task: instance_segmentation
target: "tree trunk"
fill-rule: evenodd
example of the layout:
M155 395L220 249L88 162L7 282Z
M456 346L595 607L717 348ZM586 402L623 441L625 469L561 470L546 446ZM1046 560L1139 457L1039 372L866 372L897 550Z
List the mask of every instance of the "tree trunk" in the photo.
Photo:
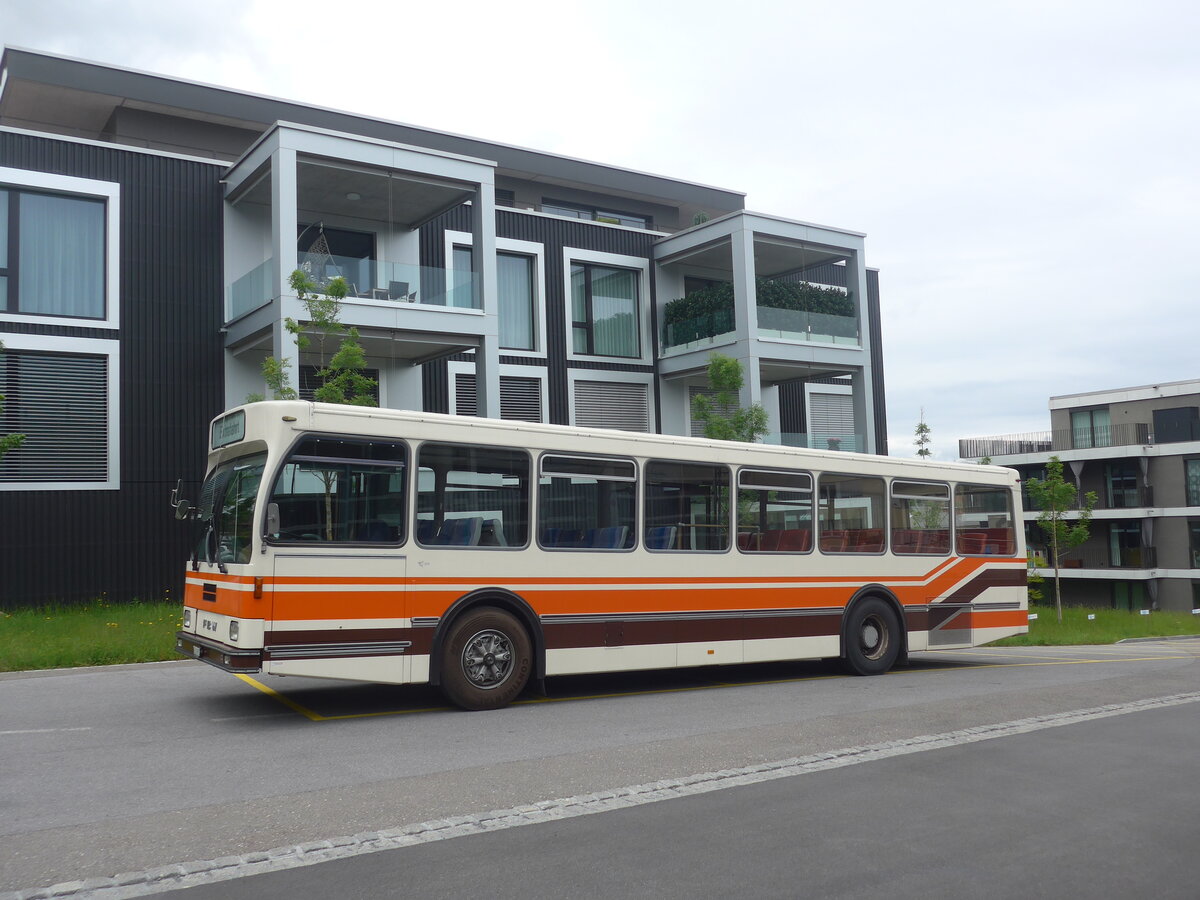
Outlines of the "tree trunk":
M1060 563L1058 547L1057 533L1052 534L1052 551L1054 562L1055 588L1055 602L1058 625L1062 625L1062 616L1061 593L1059 573L1059 567Z

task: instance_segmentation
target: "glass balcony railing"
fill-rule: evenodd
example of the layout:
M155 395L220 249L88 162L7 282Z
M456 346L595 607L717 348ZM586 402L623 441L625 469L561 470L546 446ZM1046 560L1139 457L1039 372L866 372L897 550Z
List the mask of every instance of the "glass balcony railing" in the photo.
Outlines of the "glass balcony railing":
M479 308L471 272L405 264L382 262L369 258L357 259L329 255L314 262L311 253L300 254L298 265L322 289L334 278L342 277L347 283L349 290L347 298L470 309Z
M269 259L260 264L230 284L228 308L230 322L272 301L271 272L273 261Z
M857 434L819 434L797 433L773 433L763 436L762 442L768 444L815 449L832 450L847 452L864 452L864 442L862 436Z
M857 321L854 317L763 307L758 307L758 337L795 341L807 341L858 346L860 342ZM727 338L734 333L735 325L734 309L726 309L664 325L661 331L662 350L677 352L703 348Z
M733 309L728 309L664 325L662 330L661 341L663 349L696 349L715 343L720 339L733 333L735 327Z
M842 344L859 345L858 323L854 317L841 316L819 313L759 306L758 311L758 332L760 337Z

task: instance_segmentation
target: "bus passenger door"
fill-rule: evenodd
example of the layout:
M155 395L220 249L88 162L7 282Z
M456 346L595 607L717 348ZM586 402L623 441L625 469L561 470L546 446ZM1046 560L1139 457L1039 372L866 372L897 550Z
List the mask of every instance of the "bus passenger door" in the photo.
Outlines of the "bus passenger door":
M264 670L270 673L401 683L407 680L411 666L407 657L409 634L405 605L405 507L407 450L402 443L378 439L368 440L338 439L316 436L299 440L276 476L268 512L269 552L273 552L273 615L264 649Z
M324 547L311 550L281 549L275 553L271 620L265 635L264 670L270 674L297 675L405 684L410 679L409 632L405 606L406 555L400 551L323 552Z

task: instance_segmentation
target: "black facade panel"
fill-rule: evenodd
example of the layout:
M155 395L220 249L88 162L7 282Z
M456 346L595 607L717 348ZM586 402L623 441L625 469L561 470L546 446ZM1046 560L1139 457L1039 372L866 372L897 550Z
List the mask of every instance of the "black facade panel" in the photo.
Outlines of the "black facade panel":
M565 247L651 259L656 234L566 219L497 210L497 236L543 244L544 250L546 295L545 299L549 422L557 424L569 424L568 367L616 371L654 372L654 366L621 363L589 362L568 362L566 344L568 299L563 266ZM440 267L445 265L445 230L471 232L470 208L463 206L449 212L422 227L420 237L420 265ZM423 398L426 411L446 412L449 404L449 387L444 360L423 366ZM536 360L512 358L512 362L526 365L539 364ZM649 342L655 339L652 333L643 338Z
M48 326L36 322L4 324L5 332L119 339L120 490L6 491L0 495L0 607L85 601L104 595L113 600L181 595L184 564L193 535L173 518L167 500L178 477L194 497L204 469L207 421L222 409L222 199L219 166L44 137L0 132L0 165L120 184L120 330Z
M873 397L875 414L876 452L881 455L888 455L887 424L882 337L879 284L878 271L866 270L867 287L867 318L871 344L870 359L873 381Z

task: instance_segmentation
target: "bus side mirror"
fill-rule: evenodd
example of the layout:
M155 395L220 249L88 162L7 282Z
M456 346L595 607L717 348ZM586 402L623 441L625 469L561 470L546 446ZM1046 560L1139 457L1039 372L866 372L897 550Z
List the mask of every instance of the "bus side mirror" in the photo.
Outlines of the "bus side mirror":
M191 508L189 501L185 500L179 500L175 505L175 516L177 520L183 520L189 517L189 515Z
M272 502L267 505L265 529L266 536L276 537L280 531L280 512L278 503Z

